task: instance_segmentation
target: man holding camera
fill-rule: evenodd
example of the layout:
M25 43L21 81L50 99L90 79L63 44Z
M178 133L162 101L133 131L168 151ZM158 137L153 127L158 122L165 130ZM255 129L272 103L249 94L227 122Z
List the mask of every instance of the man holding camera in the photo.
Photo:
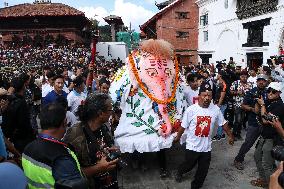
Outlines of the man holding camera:
M284 137L283 130L281 125L284 121L284 106L283 102L280 97L281 92L280 83L278 82L272 82L268 87L268 100L266 104L262 98L258 98L255 107L255 112L259 112L261 117L261 126L260 137L255 149L254 157L259 174L259 178L256 180L252 180L251 183L252 185L262 187L266 187L268 184L270 175L273 173L274 165L274 159L271 154L271 151L274 145L283 145L282 138Z
M261 95L265 102L267 98L267 92L266 88L267 84L267 79L268 79L266 75L261 74L257 76L257 87L254 88L247 92L242 103L241 108L247 112L248 118L248 124L246 136L245 140L240 149L237 156L236 156L234 161L234 165L237 169L242 170L244 169L243 164L244 159L245 155L250 149L253 145L259 136L260 134L260 127L258 122L257 122L255 110L256 98L257 100Z

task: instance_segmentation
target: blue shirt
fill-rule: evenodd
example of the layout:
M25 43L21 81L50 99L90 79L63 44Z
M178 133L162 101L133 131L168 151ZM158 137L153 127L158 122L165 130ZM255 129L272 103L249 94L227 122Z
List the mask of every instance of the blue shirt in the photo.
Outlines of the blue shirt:
M27 186L27 179L25 176L23 171L16 165L12 163L6 162L2 163L0 163L0 188L3 189L25 189Z
M62 94L60 95L58 94L53 90L47 94L43 99L43 100L42 104L45 105L49 104L50 103L55 102L58 97L63 96L66 100L67 98L67 93L63 91L62 90Z
M0 156L5 158L6 160L7 158L7 153L5 144L4 137L1 127L0 128Z

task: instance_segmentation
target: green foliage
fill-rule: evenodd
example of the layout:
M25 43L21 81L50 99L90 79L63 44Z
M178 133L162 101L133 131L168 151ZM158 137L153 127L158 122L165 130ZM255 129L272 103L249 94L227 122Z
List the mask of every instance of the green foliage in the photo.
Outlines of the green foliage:
M140 104L141 103L139 99L135 102L134 107L135 110Z
M151 134L155 133L153 130L149 129L144 129L146 130L142 130L147 134Z
M133 117L134 116L133 113L127 113L126 116L129 117Z
M153 125L154 121L154 118L150 115L148 119L148 124Z
M140 127L144 124L140 122L133 122L135 123L130 123L133 125L137 127Z
M144 114L144 109L142 109L142 110L139 114L138 116L141 118Z

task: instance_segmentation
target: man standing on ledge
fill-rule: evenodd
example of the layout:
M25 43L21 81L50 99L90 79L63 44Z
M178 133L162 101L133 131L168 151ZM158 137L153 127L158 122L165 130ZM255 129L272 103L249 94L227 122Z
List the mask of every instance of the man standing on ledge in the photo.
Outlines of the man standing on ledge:
M186 145L185 162L178 167L178 171L175 179L177 182L181 182L183 174L189 171L198 163L198 167L194 179L191 184L191 189L197 189L201 188L204 182L207 175L210 164L211 158L211 136L214 129L215 123L217 123L219 127L222 127L229 137L229 144L233 145L234 141L234 138L228 126L227 122L224 118L222 112L218 106L211 103L212 99L212 89L209 83L204 83L200 86L199 95L199 99L198 103L188 107L184 114L181 126L176 137L174 141L177 142L179 141L181 137L186 140ZM185 131L185 134L182 136L182 135Z

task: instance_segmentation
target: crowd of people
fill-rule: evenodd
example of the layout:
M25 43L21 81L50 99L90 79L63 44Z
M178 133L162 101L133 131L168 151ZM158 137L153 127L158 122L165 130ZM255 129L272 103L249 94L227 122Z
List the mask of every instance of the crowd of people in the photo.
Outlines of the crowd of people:
M126 164L120 157L119 146L115 146L114 132L121 116L121 110L119 104L113 104L109 89L117 71L124 66L121 60L106 61L97 57L95 64L91 64L91 50L82 46L50 47L44 49L29 47L16 48L0 46L0 55L0 167L5 166L15 172L19 179L15 187L24 188L26 184L31 188L79 188L114 189L119 188L117 176L119 169ZM257 141L254 157L259 176L256 180L252 180L251 184L255 186L274 189L279 186L277 178L283 170L283 163L275 173L275 160L282 161L276 153L284 153L284 131L282 127L284 123L284 87L284 64L276 64L275 60L268 66L263 66L258 69L236 66L232 57L228 63L189 65L180 67L180 75L179 82L182 87L187 106L183 116L181 125L178 129L174 142L181 142L183 133L194 129L200 122L194 118L202 111L210 115L210 120L203 119L211 127L218 125L217 134L213 136L212 129L207 131L200 131L198 139L188 136L186 143L187 148L185 160L178 168L174 179L178 182L183 182L183 174L189 171L198 163L198 168L191 188L201 188L206 177L210 165L211 155L211 141L219 141L227 137L231 145L237 140L243 141L241 148L233 161L236 168L240 170L245 169L244 163L245 155ZM160 177L165 179L168 175L163 167ZM16 164L23 169L23 173L16 167L8 162ZM278 147L273 156L271 152L276 145ZM1 182L0 186L5 187L5 182ZM201 143L208 143L205 148Z

